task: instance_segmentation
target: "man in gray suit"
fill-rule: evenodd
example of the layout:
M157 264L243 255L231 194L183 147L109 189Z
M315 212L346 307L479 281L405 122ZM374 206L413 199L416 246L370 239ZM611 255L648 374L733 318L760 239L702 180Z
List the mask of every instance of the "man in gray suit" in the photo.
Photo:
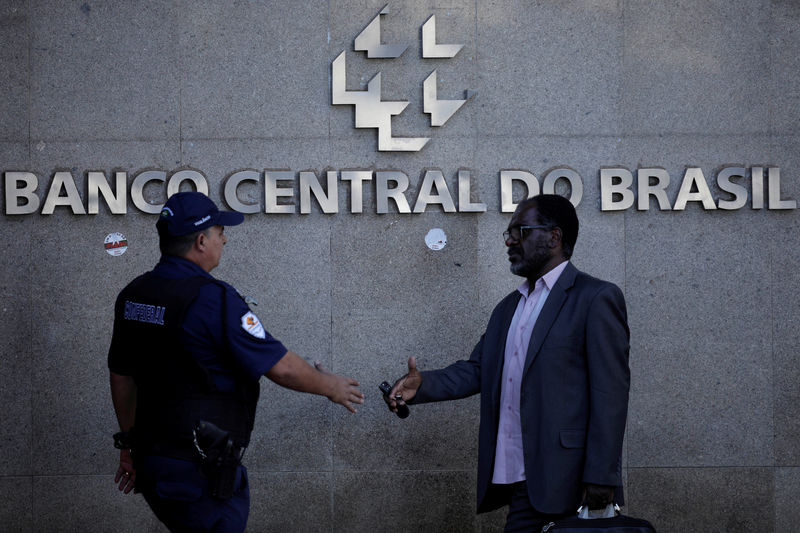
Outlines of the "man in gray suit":
M630 374L628 365L629 335L624 297L617 286L580 272L569 262L578 234L578 219L574 208L566 198L556 195L540 195L520 202L504 234L511 272L526 279L519 289L505 297L494 309L485 332L469 357L440 370L419 372L414 356L408 360L409 373L396 382L389 395L390 408L396 412L398 405L450 400L481 393L477 503L478 514L509 505L505 532L536 531L549 520L575 513L579 504L586 503L593 510L612 502L622 503L621 455L627 412Z

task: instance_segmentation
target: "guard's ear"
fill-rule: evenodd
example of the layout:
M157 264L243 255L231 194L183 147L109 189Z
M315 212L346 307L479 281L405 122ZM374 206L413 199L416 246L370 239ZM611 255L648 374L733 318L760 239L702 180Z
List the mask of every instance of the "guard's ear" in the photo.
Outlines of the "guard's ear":
M200 232L196 238L194 244L194 245L199 251L203 251L205 247L206 243L206 237L205 232Z

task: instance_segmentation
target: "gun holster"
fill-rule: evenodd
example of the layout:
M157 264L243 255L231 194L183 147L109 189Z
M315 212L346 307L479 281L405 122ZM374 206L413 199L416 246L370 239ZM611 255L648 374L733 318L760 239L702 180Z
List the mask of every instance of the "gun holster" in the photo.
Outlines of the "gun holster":
M203 470L208 478L212 495L217 498L225 500L231 498L233 494L237 471L243 452L243 448L236 446L229 432L223 430L212 423L198 419L193 428L194 444L202 460Z

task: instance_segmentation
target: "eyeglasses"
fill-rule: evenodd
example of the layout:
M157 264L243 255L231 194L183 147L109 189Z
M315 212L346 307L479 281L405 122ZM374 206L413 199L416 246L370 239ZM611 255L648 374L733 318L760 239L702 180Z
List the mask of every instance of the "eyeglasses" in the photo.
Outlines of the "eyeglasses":
M544 225L527 226L525 225L520 225L509 228L507 231L503 232L504 241L506 241L510 239L514 241L518 242L522 241L525 237L523 232L535 229L550 229L550 226Z

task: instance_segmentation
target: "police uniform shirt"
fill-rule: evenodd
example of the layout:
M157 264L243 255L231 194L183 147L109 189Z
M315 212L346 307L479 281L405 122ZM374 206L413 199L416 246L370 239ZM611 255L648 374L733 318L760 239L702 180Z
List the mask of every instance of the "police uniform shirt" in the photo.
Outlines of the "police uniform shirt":
M182 325L183 335L183 345L209 372L217 387L222 391L234 389L234 379L227 362L232 358L237 370L253 381L257 381L288 352L282 343L270 335L236 290L227 283L217 280L198 265L188 260L174 256L163 256L152 272L154 276L167 279L179 279L197 276L206 277L214 281L203 285L188 310ZM124 360L121 353L115 353L113 340L108 362L109 370L120 375L133 375L133 362Z

